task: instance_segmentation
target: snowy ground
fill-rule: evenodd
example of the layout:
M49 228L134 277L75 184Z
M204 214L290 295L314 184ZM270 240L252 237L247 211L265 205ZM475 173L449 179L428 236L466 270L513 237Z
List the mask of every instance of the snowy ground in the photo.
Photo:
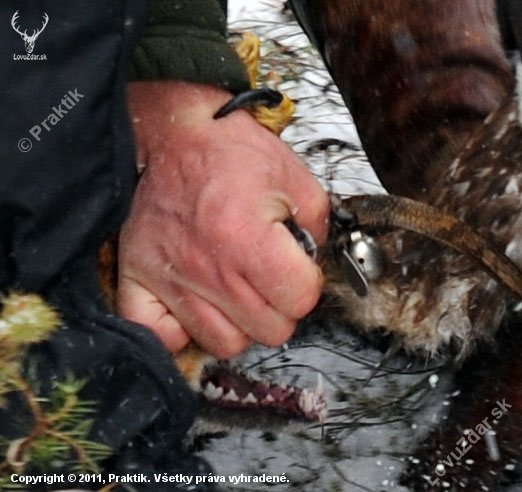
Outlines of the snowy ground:
M280 475L284 472L289 481L286 485L244 484L229 487L234 491L272 490L276 492L291 490L336 492L361 491L406 491L396 483L416 444L445 408L444 401L449 391L447 379L433 368L407 366L411 361L399 359L368 382L372 370L382 357L382 353L364 344L345 327L311 322L306 324L287 349L281 351L258 348L249 353L241 365L250 371L275 381L313 388L319 371L324 376L330 413L323 429L316 425L287 425L272 420L241 419L233 415L218 418L219 425L209 427L211 434L220 429L227 431L207 438L202 455L214 466L217 475ZM264 58L269 68L276 68L284 80L279 87L298 101L296 121L282 136L305 160L330 191L343 194L376 193L382 190L362 151L353 123L319 58L297 26L282 9L283 2L279 0L252 1L229 0L231 31L252 31L267 41L264 45Z

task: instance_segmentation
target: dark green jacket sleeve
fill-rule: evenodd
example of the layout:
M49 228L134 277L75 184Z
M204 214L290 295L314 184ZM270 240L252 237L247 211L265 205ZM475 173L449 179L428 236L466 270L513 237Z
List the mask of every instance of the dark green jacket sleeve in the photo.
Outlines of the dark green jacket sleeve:
M249 88L248 78L243 65L226 40L226 2L218 0L152 0L149 14L149 19L143 37L136 47L130 69L129 80L180 80L210 84L222 87L234 92L239 92Z

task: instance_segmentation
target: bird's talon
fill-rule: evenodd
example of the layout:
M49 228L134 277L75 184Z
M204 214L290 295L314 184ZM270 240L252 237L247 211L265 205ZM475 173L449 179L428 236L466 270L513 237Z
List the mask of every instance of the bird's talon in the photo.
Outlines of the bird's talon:
M224 117L236 110L243 109L252 109L259 106L263 106L272 109L278 107L283 101L284 97L281 92L268 88L262 88L260 89L253 89L240 93L221 107L213 116L214 119L219 119Z
M317 256L318 248L313 237L309 231L297 225L297 223L292 219L286 219L283 223L294 237L303 250L313 259L315 260Z

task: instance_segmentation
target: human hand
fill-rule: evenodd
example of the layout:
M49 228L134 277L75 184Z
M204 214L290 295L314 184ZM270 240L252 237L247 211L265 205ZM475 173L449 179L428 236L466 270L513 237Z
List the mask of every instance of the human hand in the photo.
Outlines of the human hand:
M226 91L208 86L178 82L142 82L129 85L129 105L137 136L138 160L146 165L136 191L131 212L121 231L117 307L121 315L151 328L171 352L179 352L192 338L203 349L219 358L230 358L244 350L254 341L271 346L281 345L292 335L297 321L314 307L322 291L323 278L319 267L304 252L282 222L291 217L321 244L326 238L329 207L327 194L294 153L280 140L259 124L246 111L237 111L222 119L214 120L212 116L219 107L232 97Z

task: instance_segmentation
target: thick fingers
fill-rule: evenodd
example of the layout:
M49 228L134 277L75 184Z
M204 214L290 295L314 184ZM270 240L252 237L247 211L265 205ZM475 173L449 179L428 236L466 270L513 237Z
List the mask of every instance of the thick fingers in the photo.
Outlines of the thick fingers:
M147 290L132 280L122 278L117 301L119 314L130 320L149 327L172 353L177 353L186 346L190 339L194 340L202 349L220 359L224 359L234 357L249 348L253 340L269 346L279 346L288 340L295 330L296 322L285 317L276 311L261 298L244 279L237 279L229 296L215 300L223 309L217 308L213 300L208 300L190 292L179 293L179 289L172 286L167 290L161 289L165 295L160 301Z
M229 273L223 280L223 288L228 291L226 296L220 291L213 295L209 292L199 295L193 291L185 290L173 300L170 296L177 289L171 285L164 296L166 307L174 310L177 318L190 337L196 341L201 348L220 359L233 357L248 349L253 341L270 346L279 346L288 340L295 331L296 322L284 316L267 303L244 279L233 276Z
M183 291L172 285L168 288L157 286L161 301L148 290L133 280L123 277L120 281L117 297L118 314L130 320L150 328L160 339L169 351L176 353L182 350L193 339L203 350L221 359L233 357L246 350L251 345L252 340L229 320L223 313L206 300L191 292Z
M324 244L326 240L328 232L328 222L330 211L330 201L328 195L319 182L311 173L305 165L293 155L291 157L293 161L288 165L292 168L291 179L287 179L287 187L286 191L291 198L296 208L291 211L293 218L300 227L304 228L310 232L318 244Z
M176 353L182 350L190 341L190 337L177 320L156 297L143 287L131 279L121 278L117 294L117 310L118 314L125 318L149 328L155 333L165 346L172 353Z
M233 357L243 352L250 347L252 340L241 330L220 310L206 300L192 293L188 293L183 296L182 304L178 303L176 316L194 341L205 351L221 360Z
M324 280L321 270L306 254L283 224L279 223L274 223L261 248L256 251L246 266L247 270L246 275L252 285L267 302L283 315L292 320L301 319L313 309L319 300L322 291Z
M275 347L282 345L293 335L296 325L296 318L290 318L279 311L255 290L245 277L228 273L228 275L222 275L224 286L230 294L224 298L219 300L228 317L234 320L237 326L253 340L264 345Z

